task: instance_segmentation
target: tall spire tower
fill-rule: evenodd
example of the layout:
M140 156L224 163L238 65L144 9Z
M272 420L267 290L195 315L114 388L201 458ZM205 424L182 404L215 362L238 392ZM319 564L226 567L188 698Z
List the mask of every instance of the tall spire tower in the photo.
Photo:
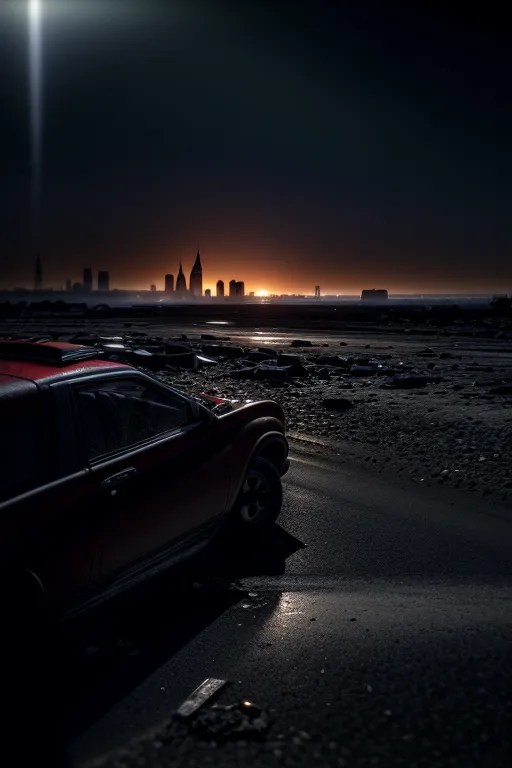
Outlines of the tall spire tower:
M193 295L197 297L202 297L202 267L201 263L199 249L190 275L190 290Z
M34 282L34 291L41 291L43 282L42 275L42 265L40 256L38 253L36 260Z
M186 293L186 279L183 271L181 261L180 263L179 270L176 281L176 294L182 295Z

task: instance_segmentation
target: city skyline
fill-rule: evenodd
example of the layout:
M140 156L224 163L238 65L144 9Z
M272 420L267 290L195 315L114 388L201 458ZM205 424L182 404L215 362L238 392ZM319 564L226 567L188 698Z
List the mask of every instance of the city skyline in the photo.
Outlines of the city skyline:
M186 276L187 268L183 269L183 264L187 265L187 259L180 259L177 274L168 272L163 275L161 280L155 279L149 283L128 286L113 279L110 270L95 269L90 267L80 269L84 279L78 282L70 277L58 279L53 283L43 279L43 264L40 253L36 258L31 285L0 286L0 290L29 290L72 291L82 290L83 292L112 290L131 292L143 292L148 290L175 294L218 297L235 295L263 297L268 296L306 296L319 297L323 295L338 296L358 295L370 285L376 285L378 281L367 280L363 283L340 290L332 290L328 287L324 288L317 284L308 286L303 290L286 290L248 287L246 281L237 281L234 277L227 281L220 278L211 282L203 281L202 263L198 249L191 269L188 282ZM464 290L462 285L458 291L449 290L421 289L406 291L385 287L390 294L401 295L463 295L467 294L484 295L511 294L512 284L500 288L484 286L477 290ZM201 291L191 291L191 279L197 266L199 268ZM178 281L182 274L181 288Z

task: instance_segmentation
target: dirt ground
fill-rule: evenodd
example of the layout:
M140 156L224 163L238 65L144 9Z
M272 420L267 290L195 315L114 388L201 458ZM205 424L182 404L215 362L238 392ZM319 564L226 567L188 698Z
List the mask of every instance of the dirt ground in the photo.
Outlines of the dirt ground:
M505 338L470 338L451 335L426 336L390 333L386 328L307 334L302 330L299 337L319 346L290 348L297 332L280 329L253 330L215 327L179 327L138 320L129 323L113 319L101 321L62 321L42 319L1 323L0 332L35 336L56 335L63 341L80 331L97 336L121 336L125 344L143 348L147 344L186 336L193 349L199 350L201 332L210 331L220 338L203 344L229 342L250 349L260 348L298 355L307 374L282 381L233 379L233 372L245 367L243 360L216 359L218 363L193 372L172 367L151 373L159 379L193 394L207 393L242 400L272 398L281 404L285 412L290 436L316 442L319 449L347 456L351 461L370 462L376 471L403 473L419 483L441 483L512 503L512 340ZM426 378L418 388L394 388L387 370ZM317 364L318 356L342 356L350 360L344 365ZM338 410L328 410L322 402L327 398L349 400ZM381 365L383 369L352 371L351 363Z

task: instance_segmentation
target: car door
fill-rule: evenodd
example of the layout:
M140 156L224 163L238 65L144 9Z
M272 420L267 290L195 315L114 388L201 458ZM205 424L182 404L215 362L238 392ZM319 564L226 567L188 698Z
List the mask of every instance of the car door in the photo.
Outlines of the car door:
M70 410L66 410L66 399L62 400L49 388L44 389L31 385L34 391L27 396L13 398L1 409L0 416L4 449L0 466L0 510L2 521L2 564L9 563L14 570L9 579L14 581L19 573L27 569L36 574L50 603L66 603L90 586L94 576L94 561L96 539L93 516L89 513L95 506L98 494L92 473L79 464L74 450L75 438ZM64 448L66 460L61 462Z
M158 557L169 549L190 546L226 509L230 478L226 459L229 444L212 443L210 425L199 418L189 399L138 373L124 373L73 385L73 396L82 434L86 460L101 494L99 510L100 524L101 578L108 578L120 571L144 564L151 557Z

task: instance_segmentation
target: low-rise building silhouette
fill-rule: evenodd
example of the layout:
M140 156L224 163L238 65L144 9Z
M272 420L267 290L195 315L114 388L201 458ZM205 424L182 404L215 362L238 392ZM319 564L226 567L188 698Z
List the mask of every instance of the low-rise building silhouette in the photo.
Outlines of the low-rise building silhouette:
M362 290L361 296L361 300L382 301L388 301L388 291L384 289L372 289L366 289Z
M110 291L109 278L109 271L98 271L98 291Z
M84 291L89 292L93 292L93 273L92 268L88 267L83 269L83 285Z

